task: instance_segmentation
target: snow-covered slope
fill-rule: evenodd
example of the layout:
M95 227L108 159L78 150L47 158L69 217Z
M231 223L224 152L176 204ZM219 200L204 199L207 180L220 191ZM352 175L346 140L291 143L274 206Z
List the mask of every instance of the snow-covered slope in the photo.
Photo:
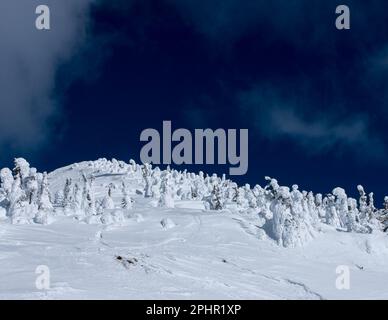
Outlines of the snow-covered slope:
M388 298L388 239L385 233L375 230L371 233L353 232L320 222L308 224L314 226L312 238L300 245L283 247L253 208L242 210L232 202L218 210L206 210L202 200L183 196L172 200L173 205L166 205L169 201L160 202L161 195L145 197L147 186L142 170L116 162L102 165L95 162L84 162L56 170L47 176L51 197L60 197L67 180L80 185L93 176L92 193L96 204L105 203L100 213L92 215L99 218L90 219L55 204L55 213L50 214L52 222L45 225L34 223L12 224L9 217L5 216L0 221L0 298L65 299L83 299L87 298L108 299L198 299L331 299ZM36 267L47 266L50 273L50 289L40 291L36 286ZM338 265L348 267L350 271L350 289L340 290L336 287ZM133 202L129 209L123 209L123 181L127 195ZM113 201L113 207L106 203L107 192ZM284 207L271 207L271 213Z

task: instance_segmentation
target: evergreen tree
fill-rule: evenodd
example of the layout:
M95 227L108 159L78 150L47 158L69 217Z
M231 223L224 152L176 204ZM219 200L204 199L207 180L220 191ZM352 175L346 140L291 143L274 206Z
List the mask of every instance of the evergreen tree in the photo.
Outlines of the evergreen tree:
M213 189L211 201L212 206L211 207L212 210L223 210L224 208L224 201L222 193L220 188L219 185L215 184Z
M112 198L112 187L110 186L109 185L107 195L104 197L102 205L104 209L106 209L110 210L115 208L114 202Z
M25 183L25 179L28 178L28 177L30 173L30 166L28 162L23 158L15 158L14 161L14 167L13 171L14 177L19 176L20 179L20 183L21 187L24 187Z
M79 214L82 210L83 202L83 191L81 187L80 187L78 183L75 183L73 193L74 191L73 198L74 198L73 207L74 213L75 213Z
M28 201L30 205L37 201L39 185L38 187L38 179L37 172L35 168L31 168L30 173L30 174L26 179L25 177L26 183L26 192L28 200Z
M258 208L257 207L257 200L254 193L252 189L251 189L249 184L246 184L244 187L244 193L245 201L248 207L252 209Z
M72 180L71 178L67 178L65 184L63 194L64 194L64 198L63 205L65 210L68 211L72 209L73 208L74 198L73 188L72 184Z
M12 174L12 171L7 168L5 168L0 170L0 201L1 215L4 216L8 215L8 214L10 203L9 197L12 190L12 186L14 181Z
M385 196L384 199L384 208L381 210L380 211L379 220L381 221L383 228L383 230L384 232L388 231L388 196Z
M363 187L364 186L358 185L357 188L359 192L360 196L359 201L359 208L360 216L359 214L360 223L364 225L367 225L369 217L368 210L369 212L368 208L367 197Z
M87 190L86 197L86 206L85 210L86 216L92 216L96 215L95 201L93 192L90 188Z
M96 207L96 203L93 188L93 179L88 179L84 174L83 176L84 184L83 193L82 200L83 198L82 205L82 209L85 213L86 217L91 217L97 215Z
M0 170L0 188L1 192L4 196L4 197L8 196L12 189L12 184L13 186L14 179L12 175L12 171L11 170L7 168L4 168Z
M158 206L160 207L171 208L175 208L174 193L172 186L170 184L171 175L167 170L162 176L161 186L160 193L160 198L158 202Z
M12 186L12 189L9 196L9 203L10 201L9 210L9 215L13 224L25 224L30 223L30 219L28 209L28 201L27 197L25 193L21 187L21 181L19 172L16 176Z
M55 194L54 198L54 202L55 206L62 207L64 206L64 191L62 190L58 190Z
M122 198L121 207L126 210L131 209L132 209L132 202L133 202L131 198L128 193L125 183L123 181L122 188L122 193L123 197Z
M35 222L41 224L48 224L49 222L49 213L53 213L54 209L50 199L50 194L48 186L47 172L44 172L42 182L40 187L38 205L38 211L35 216L34 219Z
M333 226L337 228L341 227L341 224L337 213L336 200L334 195L330 194L329 194L325 197L324 201L325 211L325 223L329 225Z
M348 201L346 193L344 189L337 187L332 192L335 197L335 207L339 222L339 226L343 228L348 228Z
M147 164L144 164L142 168L142 173L145 186L144 189L144 196L147 197L151 197L152 195L152 191L151 189L152 185L151 172L152 170L151 165Z

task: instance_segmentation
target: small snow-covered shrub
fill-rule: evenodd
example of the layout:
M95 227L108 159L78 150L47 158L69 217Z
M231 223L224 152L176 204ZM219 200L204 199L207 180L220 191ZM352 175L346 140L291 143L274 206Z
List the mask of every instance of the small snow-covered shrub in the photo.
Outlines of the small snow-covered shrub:
M52 223L55 220L49 214L49 212L45 211L38 211L33 220L35 223L45 225Z
M88 224L98 224L102 223L101 220L101 216L99 215L93 215L85 217L83 221Z
M122 225L125 221L125 216L122 210L115 210L113 211L109 211L104 213L101 217L101 221L103 224L112 225Z

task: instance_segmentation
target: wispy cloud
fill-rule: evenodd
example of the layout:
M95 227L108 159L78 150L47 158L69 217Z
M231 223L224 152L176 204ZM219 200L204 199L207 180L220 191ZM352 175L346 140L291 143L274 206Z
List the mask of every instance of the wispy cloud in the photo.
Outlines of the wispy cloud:
M270 36L266 37L269 42L281 39L300 44L308 42L310 45L321 42L322 33L332 29L334 21L334 11L338 3L334 0L330 0L322 2L314 2L307 0L295 0L291 1L277 0L268 1L262 0L249 1L233 0L215 0L209 1L187 0L165 0L177 7L188 23L192 25L201 33L209 37L212 41L228 43L238 39L243 35L256 29L265 28L264 32L270 31ZM333 18L333 23L329 24L316 23L322 18L322 15ZM296 34L303 34L303 38L299 37L292 37Z
M35 27L35 8L43 2L35 0L1 0L0 5L1 18L0 23L0 37L1 41L0 66L0 146L8 145L17 150L27 150L38 146L50 140L52 119L60 113L60 109L52 95L55 83L55 77L58 66L73 54L76 49L82 42L86 33L86 28L88 20L88 9L93 0L48 0L44 2L51 9L51 31L38 31Z
M316 111L313 106L306 105L306 101L297 103L292 97L288 99L274 89L270 94L268 86L265 91L257 89L241 93L239 97L242 112L244 116L250 118L254 122L254 126L261 136L271 140L287 139L298 145L308 152L313 153L318 153L339 150L342 152L346 150L356 153L363 154L364 157L380 157L386 154L386 148L381 138L372 129L367 115L354 113L345 115L328 108L326 112Z

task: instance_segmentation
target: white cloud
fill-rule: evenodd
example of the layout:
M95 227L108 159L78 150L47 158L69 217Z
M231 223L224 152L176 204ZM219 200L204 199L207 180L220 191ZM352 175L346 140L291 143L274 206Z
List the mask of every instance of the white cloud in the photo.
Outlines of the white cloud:
M48 5L51 11L51 31L40 31L35 28L35 8L42 3L36 0L1 0L0 5L0 38L1 42L0 65L0 145L8 145L18 150L24 150L38 145L47 141L50 137L51 118L59 113L58 106L52 96L56 72L59 65L73 54L77 47L84 39L88 17L88 8L93 0L47 0L43 3Z

